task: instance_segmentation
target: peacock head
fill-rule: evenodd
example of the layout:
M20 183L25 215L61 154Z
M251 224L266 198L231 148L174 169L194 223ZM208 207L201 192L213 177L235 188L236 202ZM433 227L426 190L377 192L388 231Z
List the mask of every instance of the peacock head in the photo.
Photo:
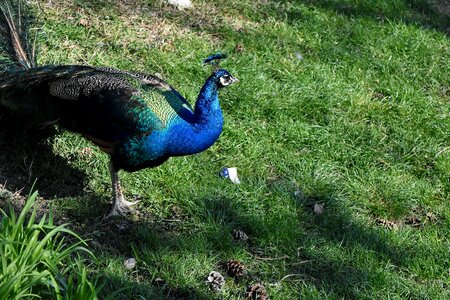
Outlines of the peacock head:
M212 55L211 55L207 58L204 61L205 64L209 64L213 66L215 70L212 76L211 76L218 87L220 88L228 86L238 81L238 79L234 77L227 71L223 69L219 69L219 61L228 57L224 54L220 52L217 53Z
M231 75L228 71L223 69L219 69L214 72L212 77L214 78L215 82L219 88L226 87L231 85L234 83L238 82L238 79Z

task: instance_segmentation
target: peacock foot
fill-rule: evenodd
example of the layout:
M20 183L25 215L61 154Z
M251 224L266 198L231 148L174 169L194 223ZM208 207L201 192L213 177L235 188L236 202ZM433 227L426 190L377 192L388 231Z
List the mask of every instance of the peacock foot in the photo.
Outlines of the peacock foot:
M105 218L109 218L118 216L119 217L124 217L128 215L128 214L132 214L137 213L137 209L136 211L132 206L133 206L140 202L141 201L133 201L135 202L126 201L124 197L117 197L119 198L114 200L114 204L112 208Z

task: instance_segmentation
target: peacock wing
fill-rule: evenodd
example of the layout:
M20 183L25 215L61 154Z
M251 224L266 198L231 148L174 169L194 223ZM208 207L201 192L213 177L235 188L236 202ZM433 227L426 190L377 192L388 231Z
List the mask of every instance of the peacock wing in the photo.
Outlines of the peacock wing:
M143 101L158 118L164 128L170 127L174 122L182 120L188 122L192 121L194 114L191 106L177 91L172 88L168 89L162 89L157 86L146 84L139 90L139 95Z
M193 110L190 104L172 87L157 77L141 73L118 70L110 68L88 67L83 66L75 72L68 72L49 81L50 93L55 100L52 106L57 108L61 121L68 129L82 134L103 148L107 147L116 142L132 136L141 136L150 134L153 130L164 130L169 127L175 122L182 120L189 122L193 120Z
M129 85L134 87L136 91L133 96L132 100L146 106L150 111L140 108L139 111L145 111L144 115L151 119L151 123L157 123L165 128L177 120L183 119L184 121L191 122L194 116L193 109L189 102L172 87L161 79L155 76L139 72L120 70L107 67L95 67L96 70L119 77L126 81Z
M103 148L130 136L136 136L148 134L154 130L161 130L164 126L160 119L146 104L140 95L139 89L140 85L135 83L136 79L96 71L92 72L79 73L49 81L49 91L51 96L49 105L57 114L61 123L68 129L82 134Z

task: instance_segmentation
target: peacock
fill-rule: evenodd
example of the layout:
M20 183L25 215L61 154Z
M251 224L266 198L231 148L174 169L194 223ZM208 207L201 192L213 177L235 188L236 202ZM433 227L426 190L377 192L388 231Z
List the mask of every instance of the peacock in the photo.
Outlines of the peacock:
M111 176L113 205L107 216L123 216L133 210L132 206L137 203L125 200L118 174L120 170L131 172L159 166L171 157L190 155L204 151L215 143L222 131L223 117L218 96L219 89L232 85L238 80L227 71L218 67L217 60L226 57L222 54L212 55L204 62L216 64L216 68L201 89L194 107L170 85L156 76L112 68L81 65L37 65L35 48L29 37L30 22L24 1L0 0L0 50L4 58L0 63L0 105L34 117L41 124L57 124L67 130L80 134L96 145L110 157L109 168Z

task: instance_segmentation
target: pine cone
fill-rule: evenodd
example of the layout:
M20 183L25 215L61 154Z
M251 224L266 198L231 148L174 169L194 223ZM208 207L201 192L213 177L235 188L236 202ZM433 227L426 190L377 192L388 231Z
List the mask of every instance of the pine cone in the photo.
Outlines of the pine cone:
M211 271L207 278L207 282L211 285L211 288L215 290L220 290L223 286L225 284L225 280L223 276L219 273L215 271Z
M392 221L384 219L378 218L376 220L375 218L375 223L380 226L388 229L393 230L398 229L398 224Z
M244 265L239 261L237 260L229 260L224 266L226 271L229 276L234 277L240 277L244 275L245 269Z
M268 300L269 298L265 289L261 284L254 284L247 288L247 292L246 294L248 299L257 300Z
M235 47L235 52L241 53L245 51L245 49L243 45L241 44L237 44Z
M233 237L235 241L242 242L246 242L248 240L248 236L247 235L244 231L235 229L234 231L233 229Z

